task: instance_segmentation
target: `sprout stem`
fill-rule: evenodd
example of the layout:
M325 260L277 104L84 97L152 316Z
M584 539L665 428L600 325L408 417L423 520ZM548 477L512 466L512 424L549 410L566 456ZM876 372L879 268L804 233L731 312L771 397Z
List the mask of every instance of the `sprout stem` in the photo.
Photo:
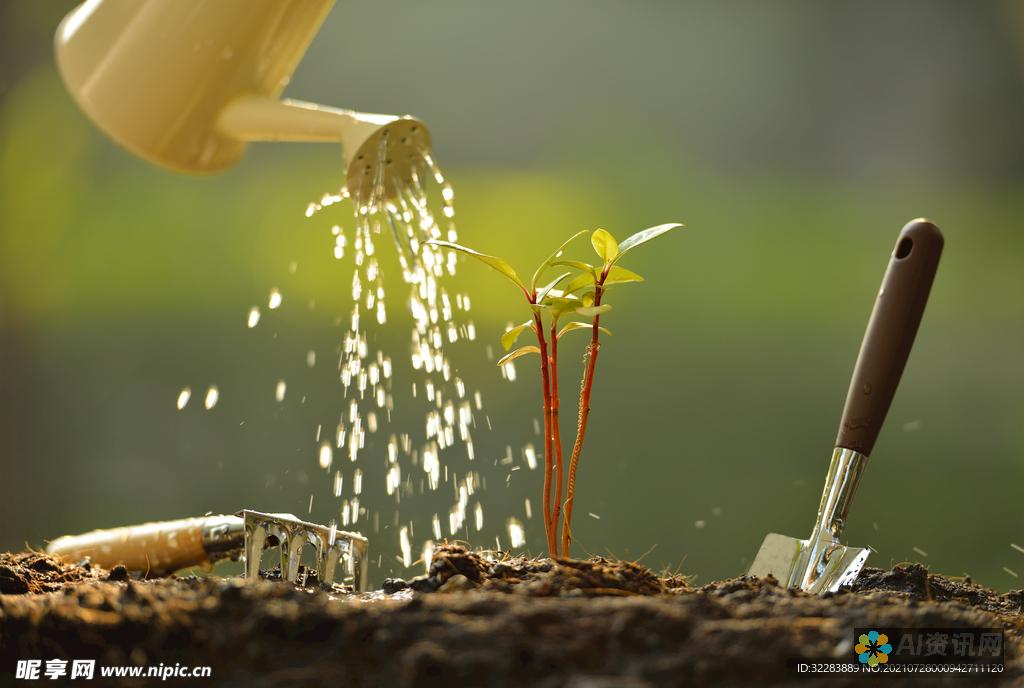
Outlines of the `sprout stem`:
M552 317L550 332L550 343L551 409L551 430L553 438L553 456L556 473L556 481L554 495L554 500L551 520L554 539L557 543L559 520L562 508L563 498L563 481L565 468L560 433L560 424L559 413L560 401L557 366L558 352L557 319Z
M581 384L578 421L576 437L570 459L561 538L562 558L568 558L571 539L571 524L575 491L576 474L586 432L590 408L590 402L597 359L600 346L599 340L600 314L593 316L591 342L588 347L589 360ZM608 274L605 268L595 286L594 306L600 306L604 281Z
M553 463L552 450L551 413L551 396L547 344L545 340L542 320L539 312L534 312L534 327L540 350L544 421L544 473L543 496L543 515L549 554L551 558L557 557L557 538L553 528L551 498Z

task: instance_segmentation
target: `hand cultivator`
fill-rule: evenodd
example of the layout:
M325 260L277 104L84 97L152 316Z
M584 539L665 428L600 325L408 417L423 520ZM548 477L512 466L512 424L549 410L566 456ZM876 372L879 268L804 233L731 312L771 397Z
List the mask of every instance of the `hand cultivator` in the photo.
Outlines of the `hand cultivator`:
M365 590L367 584L368 542L364 536L301 520L290 514L272 514L243 509L235 515L214 515L93 531L79 535L63 536L52 541L47 548L48 553L75 560L85 559L109 569L118 564L147 577L165 575L186 567L207 564L226 558L237 559L244 556L247 578L259 578L261 557L265 548L280 547L280 570L282 580L297 581L303 547L311 544L316 552L316 568L321 584L328 586L332 583L340 563L347 579L357 591Z

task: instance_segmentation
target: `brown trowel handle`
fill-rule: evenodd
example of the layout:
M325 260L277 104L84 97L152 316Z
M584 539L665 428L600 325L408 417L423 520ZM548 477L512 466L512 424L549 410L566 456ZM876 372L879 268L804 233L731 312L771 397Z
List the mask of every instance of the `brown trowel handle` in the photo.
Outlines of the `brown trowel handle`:
M940 230L928 220L918 219L907 224L901 231L889 263L866 330L848 392L835 446L854 450L866 456L870 454L884 421L912 347L927 301L944 244Z
M206 518L198 517L93 531L79 535L63 536L52 541L47 548L48 553L76 561L88 556L92 562L108 569L119 564L125 565L127 569L149 575L163 575L185 567L201 563L208 558L202 543L202 532Z

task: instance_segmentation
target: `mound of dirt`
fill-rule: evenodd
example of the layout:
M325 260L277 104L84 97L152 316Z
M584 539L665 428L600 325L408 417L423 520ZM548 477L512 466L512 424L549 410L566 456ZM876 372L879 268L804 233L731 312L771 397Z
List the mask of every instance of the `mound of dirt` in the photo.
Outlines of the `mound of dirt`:
M537 559L522 557L511 557L504 553L472 551L461 545L450 544L439 547L434 553L428 574L407 582L396 579L386 580L385 589L392 592L408 587L419 592L428 592L477 589L481 591L508 592L537 596L573 595L579 596L612 595L655 595L688 587L684 578L661 579L646 568L635 563L610 560L602 557L595 557L585 561Z
M55 592L63 589L67 586L89 581L110 579L111 573L86 561L76 564L70 564L58 558L34 551L15 553L0 553L0 594L18 594ZM122 567L114 567L120 570L114 576L127 578L127 571Z
M890 685L1021 685L1024 681L1024 591L1000 594L972 584L929 573L921 566L902 566L889 571L868 568L854 589L818 598L782 588L772 579L737 578L693 588L682 578L660 578L640 565L597 558L584 561L523 559L447 546L436 551L429 574L407 581L390 579L383 590L359 595L319 588L308 575L305 588L270 580L247 582L234 578L173 577L153 580L108 580L108 573L46 559L49 569L30 554L0 555L0 562L17 572L27 567L44 577L31 578L33 589L0 596L0 676L13 672L16 659L93 658L103 665L210 665L215 684L233 686L524 686L590 688L610 687L791 685L796 686L864 685L873 678L854 674L797 674L796 662L850 662L855 627L914 628L1000 627L1005 632L1003 673L941 673L885 676ZM124 685L140 685L139 679L124 679Z

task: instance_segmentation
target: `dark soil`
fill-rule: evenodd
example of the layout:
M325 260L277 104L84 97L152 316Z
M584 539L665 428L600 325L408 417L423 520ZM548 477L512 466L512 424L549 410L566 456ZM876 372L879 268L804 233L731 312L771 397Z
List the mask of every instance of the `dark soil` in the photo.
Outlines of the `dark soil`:
M176 663L213 666L213 684L235 686L523 686L591 688L664 686L839 685L1024 685L1024 591L999 594L964 581L931 574L917 564L887 570L867 569L853 590L817 598L780 588L773 579L736 578L693 588L684 577L660 577L638 564L606 560L556 561L485 557L451 545L437 551L429 575L406 581L392 579L378 592L354 596L338 586L323 591L311 571L302 587L270 580L247 583L239 579L175 577L146 581L128 580L125 572L66 564L37 553L0 554L0 685L11 679L17 658L96 658L99 665ZM853 627L1002 627L1005 631L1005 671L1000 674L963 673L864 677L856 674L799 675L786 660L846 662L852 655ZM125 678L124 685L143 685L145 680Z
M55 592L68 586L90 581L127 579L127 572L120 566L117 575L111 578L111 573L85 562L80 565L70 564L54 557L32 551L16 554L0 553L0 595Z

